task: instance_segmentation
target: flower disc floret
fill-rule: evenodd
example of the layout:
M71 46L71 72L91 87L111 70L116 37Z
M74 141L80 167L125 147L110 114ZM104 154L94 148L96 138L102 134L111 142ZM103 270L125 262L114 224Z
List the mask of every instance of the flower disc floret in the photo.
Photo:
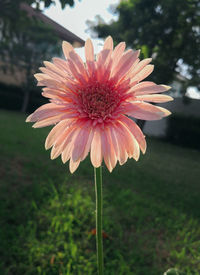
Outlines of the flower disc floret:
M120 103L120 97L116 90L112 85L108 83L104 83L94 82L81 89L79 92L79 101L81 108L82 112L86 114L90 119L95 120L100 123L108 118L112 117L112 113L113 114Z

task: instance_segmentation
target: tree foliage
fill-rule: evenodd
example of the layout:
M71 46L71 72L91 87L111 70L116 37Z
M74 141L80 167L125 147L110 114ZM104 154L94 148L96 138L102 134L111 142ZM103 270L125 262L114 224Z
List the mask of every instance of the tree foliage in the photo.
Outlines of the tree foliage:
M48 26L34 16L30 16L22 6L23 3L30 5L35 4L35 8L40 12L41 7L46 8L55 3L55 0L0 0L0 35L1 39L0 48L0 69L3 69L5 73L10 72L16 74L19 70L22 77L21 81L22 89L24 93L24 98L22 104L22 111L25 112L29 101L31 91L34 83L33 75L41 64L42 60L49 60L54 55L59 55L59 46L58 48L59 39L55 32ZM59 0L62 8L63 8L67 5L72 6L74 5L74 0Z
M14 75L20 71L20 82L24 95L21 109L24 113L28 106L31 91L35 89L35 86L33 74L35 73L42 64L42 60L47 60L51 59L55 55L59 55L60 51L59 43L59 39L51 28L47 26L42 22L38 21L28 20L23 17L18 22L19 30L11 40L6 40L1 43L1 47L4 58L2 56L2 64L6 73L10 73L11 71Z
M186 76L185 82L189 85L199 85L200 67L200 0L122 0L114 12L118 13L118 20L110 24L106 24L99 21L93 26L93 30L97 32L99 37L105 37L111 34L115 42L126 41L127 45L132 48L141 48L143 57L153 57L153 62L155 66L155 70L151 77L154 80L160 83L168 83L172 81L178 73Z
M20 5L23 3L30 5L35 4L36 8L36 9L40 10L42 6L45 8L49 7L54 4L55 4L55 0L4 0L0 0L0 28L1 38L3 39L7 39L5 38L10 37L15 33L16 27L15 27L19 17L20 17L25 14L21 11ZM61 6L63 10L67 5L72 6L74 5L74 0L59 0Z
M0 46L0 69L3 69L4 73L16 75L20 75L19 81L24 94L21 111L25 112L29 102L31 92L35 84L33 75L41 65L42 60L49 60L54 55L59 55L59 39L54 30L35 17L29 15L22 9L18 9L18 5L21 1L17 0L16 2L12 2L16 9L10 6L11 2L9 1L4 1L5 6L4 15L7 15L1 21L1 27L0 32L2 36Z

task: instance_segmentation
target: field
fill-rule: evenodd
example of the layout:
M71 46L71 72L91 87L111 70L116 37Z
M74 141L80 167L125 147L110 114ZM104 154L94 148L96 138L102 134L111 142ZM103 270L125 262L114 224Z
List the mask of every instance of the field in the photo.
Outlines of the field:
M25 116L14 112L2 111L0 113L0 241L0 274L5 275L57 275L96 274L96 262L95 239L93 232L95 225L95 199L93 177L93 169L88 159L81 164L79 169L72 176L69 172L68 165L62 165L60 158L52 161L49 156L50 152L44 150L44 142L49 129L33 129L30 124L25 123ZM148 147L146 155L142 156L138 162L130 160L123 166L118 166L111 175L103 166L104 218L104 230L107 236L104 240L105 262L105 275L161 275L169 268L176 267L186 275L200 275L200 156L199 151L178 147L159 140L147 138Z

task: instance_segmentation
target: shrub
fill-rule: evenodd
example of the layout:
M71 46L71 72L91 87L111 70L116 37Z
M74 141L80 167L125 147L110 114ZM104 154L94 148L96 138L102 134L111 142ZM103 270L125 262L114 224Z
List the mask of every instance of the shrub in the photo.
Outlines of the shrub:
M171 142L171 143L186 147L188 147L200 150L200 118L198 118L191 116L185 116L177 114L175 114L170 117L169 116L168 122L166 135L167 141Z
M16 86L1 84L0 82L0 98L1 96L0 104L0 108L3 109L16 111L20 111L22 106L23 98L24 94L21 88ZM31 113L42 104L47 103L47 99L43 98L39 89L35 88L34 90L31 90L29 103L28 104L27 113Z

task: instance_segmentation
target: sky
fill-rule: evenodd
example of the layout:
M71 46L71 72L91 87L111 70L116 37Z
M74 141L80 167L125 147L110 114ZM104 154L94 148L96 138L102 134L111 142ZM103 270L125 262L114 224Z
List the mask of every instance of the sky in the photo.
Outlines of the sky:
M63 11L62 9L59 0L55 0L56 4L45 10L43 13L58 23L84 40L90 37L91 39L91 34L86 31L88 27L86 23L87 20L94 21L96 15L100 15L104 20L107 23L113 20L117 20L117 15L114 15L109 12L109 6L118 4L119 0L75 0L75 4L73 8L67 5ZM102 44L103 44L101 39L93 39L94 43L95 51L98 52L101 48ZM83 49L77 49L76 51L83 57Z
M91 37L91 33L87 32L88 26L86 23L88 21L86 20L95 21L95 15L100 15L107 24L112 20L117 20L117 15L113 15L109 10L110 6L118 4L120 0L75 0L75 4L73 8L68 5L62 10L59 0L55 0L56 5L51 5L51 8L45 9L44 14L46 15L64 27L78 36L84 40ZM189 87L187 91L186 95L192 98L200 99L200 94L196 87ZM99 52L101 49L103 44L103 40L99 39L94 39L93 37L93 41L95 52ZM80 48L75 50L82 58L84 60L84 48Z

